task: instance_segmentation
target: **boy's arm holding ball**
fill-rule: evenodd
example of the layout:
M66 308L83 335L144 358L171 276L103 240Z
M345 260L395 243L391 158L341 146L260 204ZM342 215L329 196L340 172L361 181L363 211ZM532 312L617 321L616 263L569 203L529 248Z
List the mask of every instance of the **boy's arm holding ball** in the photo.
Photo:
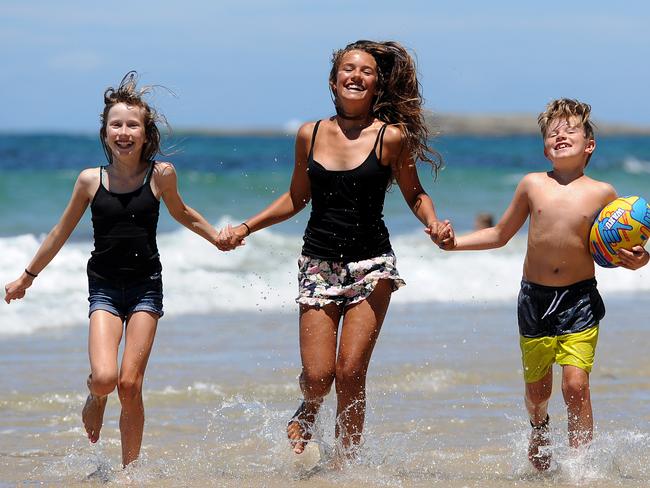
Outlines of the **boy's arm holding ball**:
M623 249L618 250L618 255L621 261L621 267L623 267L631 270L635 270L647 265L650 259L650 254L642 246L638 245L629 250Z

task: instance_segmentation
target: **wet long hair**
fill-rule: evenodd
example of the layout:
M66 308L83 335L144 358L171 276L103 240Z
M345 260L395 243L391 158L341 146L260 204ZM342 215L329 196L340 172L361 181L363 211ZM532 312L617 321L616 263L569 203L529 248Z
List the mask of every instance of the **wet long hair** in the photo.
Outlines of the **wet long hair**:
M145 101L144 97L152 91L152 86L137 87L138 75L136 71L129 71L123 78L117 88L111 87L107 88L104 93L104 108L100 118L101 125L99 135L104 152L109 163L113 163L113 155L106 142L108 114L111 108L120 102L132 106L142 107L144 115L145 141L142 151L142 160L152 162L156 154L161 153L161 135L156 122L162 123L169 128L168 124L164 116L160 114Z
M443 164L441 155L428 145L429 133L423 114L423 98L421 94L421 86L417 78L416 64L413 58L402 45L394 41L379 42L366 40L359 40L333 53L331 70L329 76L330 86L335 84L339 66L344 55L353 50L363 51L373 56L377 65L377 91L370 111L374 117L386 123L399 126L404 134L404 145L402 150L406 150L413 161L420 161L431 164L435 177ZM336 95L332 95L338 114L340 110Z

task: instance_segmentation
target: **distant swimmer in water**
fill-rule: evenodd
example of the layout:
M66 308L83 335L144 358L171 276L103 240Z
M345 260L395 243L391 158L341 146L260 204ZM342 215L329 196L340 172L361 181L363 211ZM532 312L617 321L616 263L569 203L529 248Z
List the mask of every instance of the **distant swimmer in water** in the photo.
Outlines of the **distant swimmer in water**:
M337 460L354 457L361 443L366 409L366 377L371 357L393 292L405 284L397 271L396 260L382 216L385 194L393 182L397 183L407 204L419 220L430 229L432 239L439 244L438 232L448 224L438 219L432 201L422 188L415 165L416 159L430 163L437 170L441 163L436 153L430 150L414 60L398 42L357 41L334 53L329 79L336 115L300 126L295 143L295 165L289 190L263 211L234 228L227 226L221 234L228 239L223 243L233 246L254 232L293 217L311 201L312 208L298 265L300 319L299 330L302 371L299 381L303 396L303 402L288 423L287 434L295 453L302 453L312 436L315 421L324 398L335 384L337 398Z
M495 226L494 225L494 220L492 214L483 212L476 215L474 225L474 230L479 230Z
M185 204L178 193L176 172L172 163L155 161L155 157L160 151L160 133L156 123L159 117L143 98L148 88L137 89L137 73L129 72L116 89L108 88L104 94L104 108L101 117L100 139L109 165L82 170L78 177L69 202L59 221L44 240L34 257L19 278L5 286L7 303L22 298L35 279L56 255L69 237L90 204L95 243L87 268L89 287L89 355L91 372L87 381L89 392L82 414L89 441L98 442L108 395L117 387L121 406L120 426L122 449L122 462L125 467L139 456L143 436L144 414L142 391L145 370L152 348L158 321L163 314L162 268L156 242L156 232L161 197L172 216L183 225L224 251L232 247L218 239L218 233L200 214ZM118 368L118 349L124 334L125 342L121 364Z
M594 263L588 244L589 231L595 217L604 206L616 198L616 192L610 184L594 180L585 175L584 171L596 146L593 129L589 119L591 109L589 105L568 99L559 99L551 102L538 118L544 144L544 153L552 165L551 171L526 174L517 187L512 201L497 224L457 238L445 249L466 250L492 249L504 246L529 219L528 244L518 302L518 319L525 386L525 402L531 423L528 457L535 468L541 471L550 468L551 459L548 406L552 387L552 363L562 365L562 390L568 413L568 437L570 446L576 448L590 443L593 436L593 423L589 381L599 332L599 323L605 314L605 307L596 286ZM648 263L649 255L640 245L629 251L621 251L623 266L629 269L638 269ZM451 224L446 232L453 237Z

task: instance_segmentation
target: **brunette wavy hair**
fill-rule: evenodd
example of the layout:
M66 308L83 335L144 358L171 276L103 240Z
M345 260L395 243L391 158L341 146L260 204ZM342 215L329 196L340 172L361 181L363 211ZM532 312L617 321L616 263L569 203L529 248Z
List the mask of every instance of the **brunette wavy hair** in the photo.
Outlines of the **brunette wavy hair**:
M161 135L156 122L162 123L168 128L170 128L164 116L160 114L145 101L144 97L152 91L153 86L137 87L138 73L130 70L123 78L117 88L111 87L107 88L104 93L104 108L100 118L101 125L99 135L103 149L109 163L113 163L113 156L106 142L108 113L112 107L119 103L124 103L128 105L142 107L144 114L145 137L146 141L142 151L142 158L146 161L153 161L156 154L161 153Z
M417 78L416 64L413 58L402 45L394 41L381 42L365 40L359 40L333 53L331 70L329 76L330 86L336 83L336 78L340 63L345 54L353 50L360 50L372 55L376 62L378 75L377 90L371 110L374 117L386 123L399 126L403 132L405 143L403 147L414 160L431 164L436 177L443 164L441 155L428 145L429 130L425 122L422 106L421 86ZM339 109L335 94L333 97L338 114Z

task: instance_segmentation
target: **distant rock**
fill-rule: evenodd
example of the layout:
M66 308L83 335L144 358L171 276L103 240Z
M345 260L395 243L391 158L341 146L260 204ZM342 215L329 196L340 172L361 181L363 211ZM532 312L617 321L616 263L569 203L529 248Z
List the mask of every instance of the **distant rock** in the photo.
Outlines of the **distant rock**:
M427 111L424 116L432 135L466 135L489 136L514 135L539 135L539 131L536 114L434 114ZM297 129L300 125L299 121L292 121L283 127L255 127L241 128L237 127L223 128L174 128L174 135L192 135L234 137L275 137L284 136L293 137ZM596 135L650 135L650 127L642 127L631 125L600 122L596 121Z
M433 114L429 112L424 116L432 134L445 135L483 135L487 136L506 135L540 135L539 128L537 124L537 116L533 114ZM595 121L596 135L650 135L650 127L641 127L623 124L617 124Z

